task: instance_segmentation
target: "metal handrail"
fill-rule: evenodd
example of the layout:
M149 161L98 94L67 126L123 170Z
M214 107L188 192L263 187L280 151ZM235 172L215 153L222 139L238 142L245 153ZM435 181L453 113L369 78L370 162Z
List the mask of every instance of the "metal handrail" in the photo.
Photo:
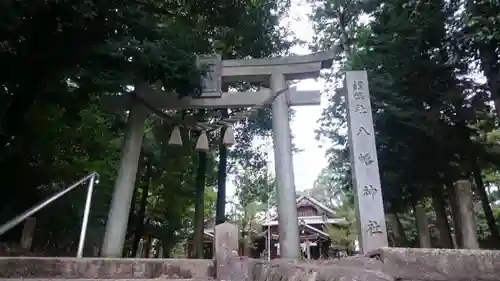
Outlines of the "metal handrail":
M89 180L87 195L85 205L84 213L82 221L82 225L80 235L77 254L77 258L81 258L83 255L83 249L85 241L86 234L90 210L94 184L98 184L99 180L99 174L96 172L92 172L75 183L67 188L59 192L15 217L9 221L4 224L0 226L0 235L5 233L45 207L74 189L79 186L83 183Z

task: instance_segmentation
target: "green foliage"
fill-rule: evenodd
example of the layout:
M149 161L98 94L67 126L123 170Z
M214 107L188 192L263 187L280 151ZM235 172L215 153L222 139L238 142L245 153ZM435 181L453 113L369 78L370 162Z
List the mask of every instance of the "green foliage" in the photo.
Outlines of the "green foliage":
M262 204L270 204L271 206L275 206L275 179L270 175L268 173L265 167L258 169L251 167L237 174L235 179L236 189L236 196L240 204L244 207L253 202L258 202Z
M495 21L498 4L491 1L440 1L420 2L400 0L366 1L344 0L312 0L314 11L312 17L317 34L313 47L317 49L336 47L341 51L337 59L336 69L365 69L368 73L373 114L376 131L377 150L386 212L405 213L413 201L429 196L432 190L460 179L471 177L476 168L494 173L498 170L498 142L490 140L495 138L500 103L498 97L499 58L497 50L500 42L497 37L499 28ZM334 90L343 86L341 75L329 75L328 92L335 93L329 96L328 107L324 110L318 137L329 140L331 147L327 150L331 167L337 176L336 182L348 191L352 188L349 184L350 170L346 126L345 97ZM479 65L486 78L486 84L475 78L477 71ZM478 200L489 200L478 192ZM478 191L484 188L480 183L476 183ZM358 20L370 17L368 22ZM492 110L493 99L496 115Z
M314 184L314 187L306 191L308 194L323 203L327 206L334 208L342 205L351 201L352 197L350 192L346 192L343 188L347 184L346 181L345 173L340 172L335 168L324 168L318 176Z
M334 211L336 217L345 219L343 223L334 225L326 224L327 232L330 236L332 244L331 246L340 249L346 250L349 252L354 252L355 248L355 242L358 236L356 214L352 192L344 189L342 184L343 180L343 174L339 174L335 168L324 168L318 177L313 187L304 191L303 193L317 200Z
M355 248L355 242L358 237L356 222L356 217L355 210L352 205L350 206L345 206L339 207L335 209L337 216L345 218L345 223L338 225L327 225L327 231L330 236L331 241L335 247L339 248L353 252Z
M4 222L36 203L69 185L92 170L101 173L101 182L95 189L90 222L88 244L100 245L113 189L125 126L125 116L112 114L101 108L99 98L105 95L123 93L131 86L144 82L155 83L160 82L166 93L176 92L179 96L198 94L200 72L195 66L195 55L219 52L225 58L263 57L279 54L287 50L292 42L282 39L290 34L277 28L277 23L289 4L287 0L175 1L54 1L50 0L34 3L8 1L2 4L2 15L0 19L0 58L3 67L0 71L0 164L3 186L0 190L0 221ZM133 234L140 218L139 209L141 193L145 185L149 185L145 215L154 222L145 230L153 232L165 241L164 249L170 249L191 230L193 217L194 177L196 166L195 137L184 138L185 147L168 147L168 135L172 128L153 117L148 120L134 203L131 211L128 237ZM69 253L75 249L86 190L82 189L66 196L37 215L37 228L34 247L54 254ZM209 153L205 193L205 215L211 215L215 198L215 154ZM2 241L18 241L18 229L2 237ZM180 113L169 112L173 118L182 118ZM151 167L151 174L146 173L146 166ZM197 114L193 110L186 114Z

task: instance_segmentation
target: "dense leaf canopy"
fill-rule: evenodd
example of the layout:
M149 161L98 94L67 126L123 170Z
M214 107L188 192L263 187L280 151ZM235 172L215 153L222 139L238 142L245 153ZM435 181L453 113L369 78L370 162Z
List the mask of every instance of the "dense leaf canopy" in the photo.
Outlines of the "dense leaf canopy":
M425 203L427 197L442 198L447 194L454 182L460 179L471 179L475 184L475 193L482 204L492 239L498 239L498 229L484 187L496 185L497 179L484 183L485 176L498 169L498 143L491 140L491 136L498 134L498 67L499 59L498 22L493 14L500 7L495 1L417 1L395 0L373 1L339 0L311 0L314 10L312 18L317 34L313 46L316 50L338 45L342 51L337 60L337 70L364 69L368 72L380 170L386 212L393 214L413 212L407 207ZM348 145L346 134L346 114L344 97L339 92L330 96L328 107L323 112L318 137L328 139L332 145L328 151L331 179L342 184L345 190L351 190ZM328 88L337 88L342 85L341 75L330 75ZM435 206L437 212L445 206Z
M102 238L123 138L126 115L106 111L100 104L100 98L105 95L121 93L140 83L161 83L166 94L175 93L180 96L195 94L200 86L200 72L195 63L196 55L217 52L225 58L238 58L275 56L287 51L292 42L285 40L290 32L278 28L278 22L289 4L286 0L182 1L48 1L32 2L2 1L0 24L0 58L2 65L0 72L0 169L2 173L2 187L0 191L0 221L4 222L36 203L77 180L92 170L101 173L101 183L97 186L93 202L88 246L99 245ZM171 128L152 115L147 122L134 202L130 216L128 244L136 232L152 233L164 241L165 256L173 246L192 231L193 205L197 159L193 135L182 149L169 147L167 143ZM85 190L81 189L63 198L38 214L34 249L58 254L67 254L74 251L83 208ZM217 150L215 146L207 161L205 214L210 217L214 210ZM19 233L18 229L8 233L1 241L18 240ZM189 114L200 115L192 111L172 113L174 119ZM138 227L145 218L154 223ZM250 140L242 141L237 146L248 147Z

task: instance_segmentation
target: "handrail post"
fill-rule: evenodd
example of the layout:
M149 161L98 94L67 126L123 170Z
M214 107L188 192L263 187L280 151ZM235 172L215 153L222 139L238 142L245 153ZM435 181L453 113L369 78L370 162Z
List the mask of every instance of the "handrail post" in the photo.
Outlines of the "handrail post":
M89 181L87 194L84 211L80 236L78 247L77 256L77 258L82 258L83 254L83 250L85 242L86 235L89 217L93 192L94 183L98 184L98 174L94 173L91 177Z

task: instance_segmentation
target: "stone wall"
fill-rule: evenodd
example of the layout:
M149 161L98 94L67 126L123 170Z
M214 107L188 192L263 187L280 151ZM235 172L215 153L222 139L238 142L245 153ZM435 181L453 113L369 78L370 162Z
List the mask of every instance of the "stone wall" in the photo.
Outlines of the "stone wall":
M500 281L500 251L474 250L430 249L382 248L366 256L351 257L339 260L330 260L319 262L304 262L247 260L239 262L239 268L233 270L240 276L232 276L231 280L274 281L313 281L326 280L330 281L337 280L364 280L368 281L399 280L446 281L468 280L485 281Z
M334 260L302 262L281 260L270 261L244 258L238 256L239 235L238 228L234 225L226 223L216 226L215 260L177 259L136 259L76 258L6 257L0 258L0 280L9 280L6 278L61 278L74 279L78 278L95 279L145 279L168 280L175 279L204 280L217 279L223 281L344 281L394 281L398 280L441 281L473 280L480 281L500 281L500 251L435 249L382 248L367 255Z
M9 280L9 278L26 278L103 279L126 280L133 279L178 280L215 280L215 268L225 268L218 272L227 274L217 279L228 281L339 281L394 281L398 280L441 281L473 280L482 281L500 281L500 251L387 248L383 248L367 255L335 260L300 262L281 260L269 261L232 256L228 256L218 264L211 260L179 259L152 259L56 258L6 257L0 258L0 280Z
M455 280L500 281L500 251L474 250L437 249L382 248L366 255L337 260L299 262L280 260L266 261L237 257L237 229L234 225L223 224L216 227L216 254L215 263L218 280L278 281L355 280L379 281L386 280L457 281Z
M431 281L466 280L500 280L500 251L478 250L450 249L421 249L399 248L382 248L370 254L369 256L380 260L385 266L384 270L388 272L399 280L427 280Z

